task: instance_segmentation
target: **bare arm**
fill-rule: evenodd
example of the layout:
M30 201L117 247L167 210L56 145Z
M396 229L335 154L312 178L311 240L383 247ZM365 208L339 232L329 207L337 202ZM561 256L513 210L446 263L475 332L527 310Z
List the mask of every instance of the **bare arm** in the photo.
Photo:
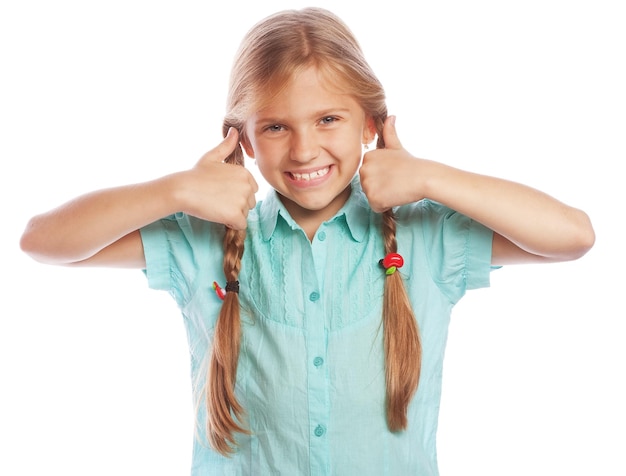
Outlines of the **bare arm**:
M102 190L86 194L50 211L34 217L29 221L21 240L21 248L33 258L43 263L64 265L75 264L87 264L124 267L145 267L143 250L137 229L173 212L174 201L170 199L169 180L165 178L151 182Z
M361 171L363 188L374 209L380 211L399 205L427 198L437 201L481 223L494 231L492 263L498 265L506 264L573 260L583 256L593 245L595 238L593 228L587 215L582 211L567 205L542 192L518 183L464 171L435 162L412 157L401 145L396 135L394 123L388 119L384 129L386 149L378 150L366 154ZM382 186L393 182L394 187Z
M144 183L101 190L84 195L48 212L32 217L21 238L21 248L36 260L50 264L107 266L145 268L143 249L138 229L172 213L182 211L206 220L222 223L233 228L245 228L247 212L255 205L254 194L258 188L252 176L245 168L222 163L223 159L234 149L238 142L237 132L233 130L221 144L201 158L194 168Z
M494 231L492 258L492 264L497 265L520 263L563 261L576 259L584 255L593 245L595 237L589 218L583 211L569 206L544 193L527 186L506 180L466 172L438 164L425 162L424 167L434 169L426 187L428 196L463 214L471 217Z

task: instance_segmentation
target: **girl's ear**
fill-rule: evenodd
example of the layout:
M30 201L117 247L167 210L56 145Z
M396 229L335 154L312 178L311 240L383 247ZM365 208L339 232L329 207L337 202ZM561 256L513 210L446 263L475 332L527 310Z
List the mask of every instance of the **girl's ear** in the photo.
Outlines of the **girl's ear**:
M254 150L251 146L249 142L249 141L245 135L242 135L240 139L240 143L247 156L252 159L254 159Z
M362 138L363 144L369 144L375 139L376 135L376 130L375 121L372 117L368 117L366 120L365 126L363 130L363 136Z

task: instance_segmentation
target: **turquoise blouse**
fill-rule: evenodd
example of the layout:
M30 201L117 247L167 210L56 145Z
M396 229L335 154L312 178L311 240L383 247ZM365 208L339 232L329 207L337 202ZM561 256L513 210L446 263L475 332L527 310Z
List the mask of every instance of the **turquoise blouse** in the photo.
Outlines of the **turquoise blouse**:
M242 310L242 339L236 390L244 409L251 435L238 435L239 449L228 459L210 449L204 432L205 408L200 404L192 467L192 476L217 475L437 475L436 434L441 391L443 359L451 310L468 289L489 286L492 232L478 223L428 199L398 208L398 250L406 260L402 272L418 322L424 349L420 386L409 408L409 429L394 434L387 430L384 407L385 393L381 319L384 272L377 263L384 255L379 215L370 209L356 177L349 200L334 218L322 224L311 242L292 219L273 190L250 214L240 279ZM180 307L188 334L194 390L198 394L204 382L209 344L221 302L212 288L213 280L223 284L222 257L223 226L178 213L141 229L147 266L145 271L151 288L169 291Z

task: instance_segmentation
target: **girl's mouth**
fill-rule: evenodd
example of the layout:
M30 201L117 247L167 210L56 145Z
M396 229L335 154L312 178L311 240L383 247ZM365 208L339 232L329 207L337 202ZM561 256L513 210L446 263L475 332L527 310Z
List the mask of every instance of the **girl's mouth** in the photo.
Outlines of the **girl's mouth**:
M309 182L320 178L328 174L330 170L329 166L310 172L306 173L288 172L288 174L292 180L302 182Z

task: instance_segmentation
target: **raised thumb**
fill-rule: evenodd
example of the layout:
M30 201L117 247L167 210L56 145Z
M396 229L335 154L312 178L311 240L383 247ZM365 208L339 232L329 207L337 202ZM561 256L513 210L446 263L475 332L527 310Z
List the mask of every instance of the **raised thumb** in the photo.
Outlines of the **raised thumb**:
M402 145L398 137L395 125L396 120L396 116L388 116L385 121L383 128L383 137L385 145L385 148L392 149L401 149Z
M238 145L239 134L236 128L230 127L226 136L218 145L204 155L200 160L200 162L223 162L235 149Z

